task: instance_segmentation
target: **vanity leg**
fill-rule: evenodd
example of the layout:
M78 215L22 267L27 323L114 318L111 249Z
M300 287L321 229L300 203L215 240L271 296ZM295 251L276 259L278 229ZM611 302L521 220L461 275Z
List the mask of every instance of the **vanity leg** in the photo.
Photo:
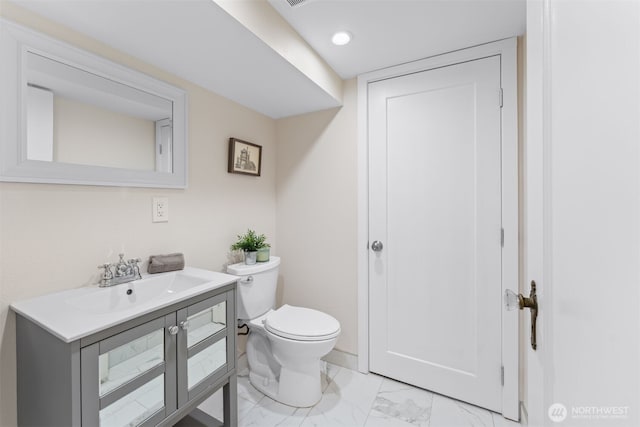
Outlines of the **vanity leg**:
M230 376L227 384L223 386L223 396L224 418L224 427L237 427L238 423L237 390L237 376L235 373Z

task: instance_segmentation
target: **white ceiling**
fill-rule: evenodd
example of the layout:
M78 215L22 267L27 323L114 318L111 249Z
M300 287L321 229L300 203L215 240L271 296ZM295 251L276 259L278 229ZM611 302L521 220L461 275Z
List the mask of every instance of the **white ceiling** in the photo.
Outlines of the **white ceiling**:
M300 6L291 7L286 0L267 0L289 23L325 60L344 80L366 72L484 43L523 34L525 30L525 0L306 0ZM331 43L333 33L340 30L346 30L353 34L352 42L345 46L336 46Z
M104 43L273 118L278 118L339 106L338 102L223 10L211 0L164 0L160 1L138 0L12 0L16 4Z
M338 106L338 102L211 0L120 0L12 0L17 4L129 54L273 118L279 118ZM284 0L267 0L342 78L350 78L362 73L458 49L525 33L525 0L307 0L302 5L293 8ZM346 29L354 35L353 43L340 47L333 46L329 41L334 31Z

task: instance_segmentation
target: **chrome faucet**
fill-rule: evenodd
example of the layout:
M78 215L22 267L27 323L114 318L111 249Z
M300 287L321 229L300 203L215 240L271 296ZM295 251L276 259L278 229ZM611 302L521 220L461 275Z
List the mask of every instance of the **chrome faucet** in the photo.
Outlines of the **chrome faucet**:
M122 252L119 256L119 261L115 264L106 263L97 267L105 270L99 284L100 287L106 287L131 282L131 281L141 279L140 269L138 264L142 260L139 258L133 258L126 261L124 259L124 255Z

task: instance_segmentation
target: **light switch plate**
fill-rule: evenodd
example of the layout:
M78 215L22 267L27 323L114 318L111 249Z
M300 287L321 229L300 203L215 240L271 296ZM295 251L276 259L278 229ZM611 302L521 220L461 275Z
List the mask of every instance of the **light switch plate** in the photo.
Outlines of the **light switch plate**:
M168 222L169 218L169 214L168 197L154 197L152 207L152 222Z

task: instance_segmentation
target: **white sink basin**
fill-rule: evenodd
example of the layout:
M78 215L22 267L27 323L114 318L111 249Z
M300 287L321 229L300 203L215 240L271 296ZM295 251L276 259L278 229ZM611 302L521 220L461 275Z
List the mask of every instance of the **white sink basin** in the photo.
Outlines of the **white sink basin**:
M188 267L181 271L143 276L141 280L105 288L101 288L95 285L44 295L31 299L12 303L11 308L17 313L33 321L64 341L71 342L123 322L232 283L238 280L237 276Z
M207 279L191 275L182 271L155 275L149 275L140 280L105 288L99 288L94 292L82 295L70 296L66 302L67 305L79 310L97 314L118 312L131 309L137 305L153 303L156 299L169 297L207 283Z

